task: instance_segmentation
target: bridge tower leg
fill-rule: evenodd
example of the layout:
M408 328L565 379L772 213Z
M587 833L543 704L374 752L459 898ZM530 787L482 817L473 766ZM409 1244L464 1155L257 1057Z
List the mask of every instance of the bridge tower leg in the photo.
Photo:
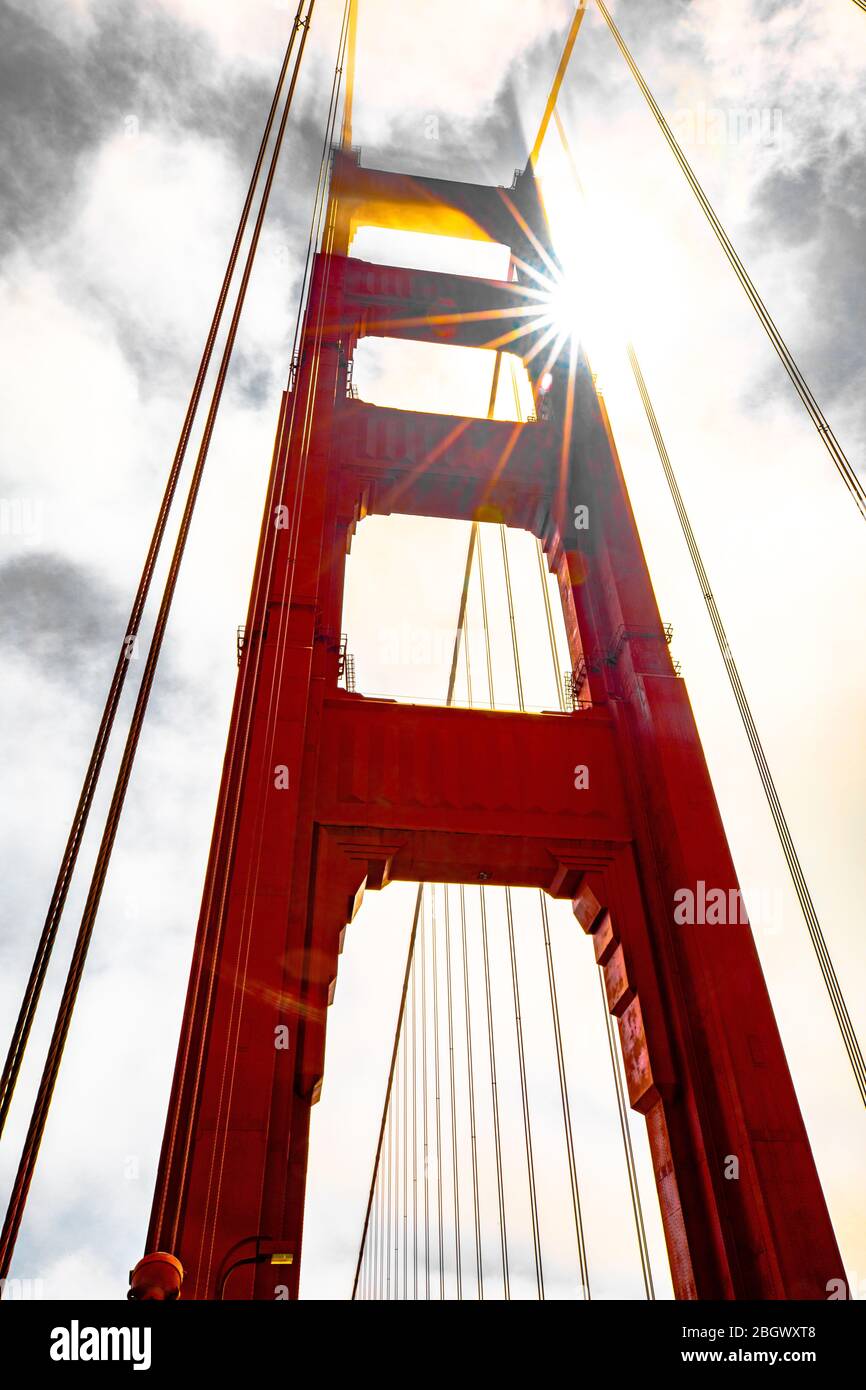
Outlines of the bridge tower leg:
M646 1117L675 1291L680 1299L821 1298L843 1269L749 925L735 911L737 880L684 683L674 671L605 411L582 355L570 406L567 362L554 363L546 418L520 424L384 410L353 399L347 368L358 338L372 334L482 346L508 327L513 285L377 265L334 253L317 257L296 374L282 406L147 1246L179 1258L186 1272L182 1295L198 1299L298 1296L310 1113L321 1087L326 1023L343 935L364 894L393 879L524 884L570 900L579 926L591 935L619 1030L632 1106ZM401 706L338 689L344 560L356 524L374 512L496 519L538 535L558 581L582 706L572 714L528 715ZM335 161L336 247L347 253L353 228L366 222L502 241L523 261L537 263L548 236L530 175L507 190L381 173L341 152ZM678 923L674 911L684 889L726 908L721 921ZM574 790L575 764L590 768L590 788ZM575 530L577 506L588 507L589 527Z

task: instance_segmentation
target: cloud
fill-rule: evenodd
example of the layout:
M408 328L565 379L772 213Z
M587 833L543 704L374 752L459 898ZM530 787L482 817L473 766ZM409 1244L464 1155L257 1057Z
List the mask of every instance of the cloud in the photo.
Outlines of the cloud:
M124 619L116 595L108 591L97 575L59 555L41 553L20 555L0 565L0 590L15 597L0 609L0 646L8 654L23 655L40 671L74 685L105 680L104 662L93 658L121 633Z

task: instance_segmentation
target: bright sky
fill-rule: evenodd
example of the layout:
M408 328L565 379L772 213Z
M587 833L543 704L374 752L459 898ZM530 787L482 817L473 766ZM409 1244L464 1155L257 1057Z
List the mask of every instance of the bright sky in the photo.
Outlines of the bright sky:
M0 536L4 663L2 1020L14 1018L236 215L287 23L289 4L235 0L5 0L0 17L8 185L0 252L0 495L31 517ZM539 168L559 250L579 285L579 328L607 401L664 620L671 623L746 898L778 902L778 917L756 939L850 1278L866 1285L863 1118L624 356L633 337L861 1041L866 1034L860 904L864 901L863 528L601 23L591 12L583 26L560 106L588 194L588 209L575 205L554 130ZM118 1297L144 1240L235 673L234 628L243 618L278 400L285 378L338 6L321 0L293 127L170 629L151 722L141 750L14 1270L53 1296ZM866 297L866 19L847 0L698 0L675 9L657 0L619 0L615 17L851 458L862 460L866 429L862 327ZM525 157L571 14L565 0L442 2L435 8L361 0L354 137L367 163L507 185ZM395 884L368 899L348 936L330 1020L324 1097L315 1115L302 1294L343 1298L351 1285L415 891ZM362 692L442 698L465 553L466 529L435 521L367 520L352 545L344 618ZM551 909L594 1296L641 1296L591 953L560 904ZM536 900L520 895L517 918L537 1144L546 1168L542 1217L552 1296L573 1296L574 1245L561 1221L563 1172ZM365 399L485 414L489 368L412 363L377 342L359 350L354 379ZM527 536L509 536L529 705L556 707L534 558ZM0 1168L4 1193L12 1177L80 907L74 893ZM486 535L497 685L509 703L510 653L494 532ZM640 1118L633 1122L659 1291L664 1264ZM384 262L434 254L365 232L353 251ZM435 263L487 274L475 246L437 248ZM526 1222L514 1218L522 1292L532 1293ZM483 691L477 597L470 604L473 681ZM513 1133L509 1181L520 1204L519 1134ZM486 1209L485 1244L495 1268L494 1210ZM767 114L750 135L735 114L745 109Z

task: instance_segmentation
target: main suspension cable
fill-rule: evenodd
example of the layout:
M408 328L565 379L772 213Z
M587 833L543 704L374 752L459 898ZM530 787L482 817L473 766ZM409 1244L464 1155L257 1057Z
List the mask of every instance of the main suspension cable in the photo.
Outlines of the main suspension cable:
M847 457L748 273L676 139L603 0L597 0L597 4L624 59L651 111L663 135L756 313L845 485L862 515L866 520L866 489Z
M309 0L305 17L298 21L303 30L294 66L227 335L197 457L130 726L57 1017L0 1240L0 1280L7 1276L41 1143L89 947L160 654L181 565L240 322L309 31L315 0Z
M114 671L34 959L0 1079L0 1136L4 1129L78 857L130 663L135 651L142 618L173 502L248 222L302 15L305 0L300 0L290 35L221 286L193 386Z

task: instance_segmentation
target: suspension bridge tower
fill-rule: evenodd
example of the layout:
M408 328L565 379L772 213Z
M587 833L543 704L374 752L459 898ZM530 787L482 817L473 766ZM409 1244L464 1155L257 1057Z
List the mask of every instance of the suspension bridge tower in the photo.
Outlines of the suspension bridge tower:
M531 166L507 189L381 172L344 147L335 156L322 248L315 259L299 351L280 417L145 1259L133 1277L140 1297L174 1275L160 1251L184 1266L183 1296L196 1299L298 1296L310 1117L322 1083L326 1023L343 937L366 893L398 880L531 886L572 902L576 929L591 935L620 1039L630 1103L646 1122L675 1294L684 1299L820 1299L842 1265L749 925L678 925L674 895L702 883L730 897L738 884L684 682L674 670L605 410L582 351L566 350L546 368L544 410L526 424L415 413L364 404L350 390L355 344L369 334L478 347L507 342L526 359L538 400L541 364L525 326L524 271L556 265ZM391 513L501 522L536 535L558 582L578 699L573 713L536 714L404 705L358 695L339 686L345 556L361 519ZM516 279L509 283L366 263L348 255L354 231L366 225L487 239L510 246ZM589 768L589 787L575 788L577 765ZM589 527L575 529L575 508L588 508Z

